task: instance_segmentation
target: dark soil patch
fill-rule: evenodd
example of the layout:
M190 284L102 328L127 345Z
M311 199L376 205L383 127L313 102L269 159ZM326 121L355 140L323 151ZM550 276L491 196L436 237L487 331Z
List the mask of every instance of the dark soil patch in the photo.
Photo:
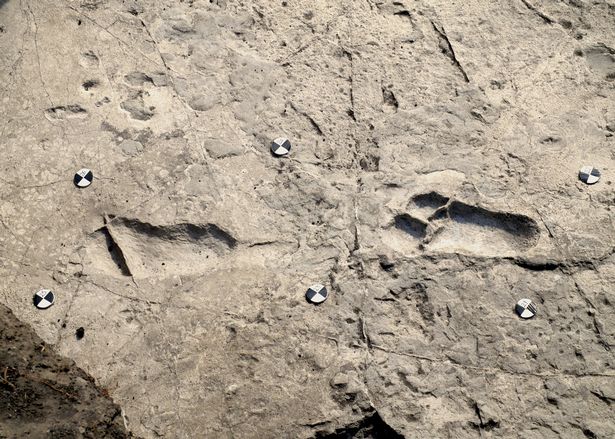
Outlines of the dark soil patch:
M106 395L106 391L97 388L92 377L76 366L74 362L58 355L37 336L29 326L19 321L8 308L0 304L0 439L27 438L44 438L65 439L74 438L109 439L130 438L134 437L124 428L119 407Z

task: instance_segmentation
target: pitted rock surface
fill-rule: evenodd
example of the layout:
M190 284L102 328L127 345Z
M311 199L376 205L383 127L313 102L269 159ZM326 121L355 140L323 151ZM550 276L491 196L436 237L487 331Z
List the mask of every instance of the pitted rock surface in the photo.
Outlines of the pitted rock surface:
M523 437L611 438L615 436L614 306L615 256L614 205L615 48L614 1L552 0L442 1L341 0L39 1L0 1L1 104L0 300L50 344L90 374L122 408L129 431L145 438ZM32 292L44 286L56 293L56 304L42 314L32 306ZM317 308L305 302L305 290L315 282L326 284L330 298ZM520 297L531 297L540 312L531 320L520 320L513 308ZM73 172L81 167L91 168L97 178L85 191L72 186ZM602 171L601 182L588 187L579 180L577 171L588 162ZM289 157L272 157L271 142L282 134L293 142ZM86 337L76 342L74 328L85 327Z

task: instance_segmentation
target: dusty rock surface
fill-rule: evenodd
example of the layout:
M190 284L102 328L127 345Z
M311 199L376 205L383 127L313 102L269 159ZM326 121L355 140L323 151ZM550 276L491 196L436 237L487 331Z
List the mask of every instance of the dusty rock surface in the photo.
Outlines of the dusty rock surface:
M123 409L129 431L145 438L271 438L426 437L615 438L614 302L615 260L615 176L615 3L611 0L429 0L417 1L339 0L50 1L8 0L0 1L0 147L0 300L50 344L94 377ZM305 288L316 282L328 285L330 299L318 308L304 301ZM43 312L32 307L32 294L42 286L56 291L56 305ZM538 316L524 322L513 313L514 303L524 296L537 302ZM288 158L274 158L268 150L271 139L288 136L294 145ZM576 179L582 165L598 166L604 175L598 184L588 187ZM84 166L94 170L95 182L86 190L73 187L72 174ZM80 326L86 330L80 341L73 335Z

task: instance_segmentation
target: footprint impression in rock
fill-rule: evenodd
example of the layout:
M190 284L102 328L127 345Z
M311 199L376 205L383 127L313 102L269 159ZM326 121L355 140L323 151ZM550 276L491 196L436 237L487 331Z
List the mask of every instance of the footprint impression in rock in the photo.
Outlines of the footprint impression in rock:
M500 212L454 200L434 191L414 196L409 202L407 212L395 216L392 226L405 237L415 242L416 248L426 248L437 251L469 253L484 256L493 256L505 254L516 254L526 251L536 245L541 231L536 222L528 216L507 212Z

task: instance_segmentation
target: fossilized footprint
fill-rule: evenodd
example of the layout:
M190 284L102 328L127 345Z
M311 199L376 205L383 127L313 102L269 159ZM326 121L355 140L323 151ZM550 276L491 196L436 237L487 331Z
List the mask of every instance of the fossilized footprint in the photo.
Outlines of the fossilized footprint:
M432 192L414 196L408 206L408 212L396 215L392 225L396 230L417 241L417 247L439 251L469 253L484 256L492 256L518 254L535 246L540 236L540 230L536 222L528 216L507 212L499 212L453 200L436 192Z
M131 276L136 279L151 277L164 277L201 272L216 265L220 258L229 253L237 245L235 238L214 224L200 224L184 223L169 225L154 225L134 219L122 218L115 218L93 234L91 240L85 247L85 265L95 267L97 271L114 276Z

